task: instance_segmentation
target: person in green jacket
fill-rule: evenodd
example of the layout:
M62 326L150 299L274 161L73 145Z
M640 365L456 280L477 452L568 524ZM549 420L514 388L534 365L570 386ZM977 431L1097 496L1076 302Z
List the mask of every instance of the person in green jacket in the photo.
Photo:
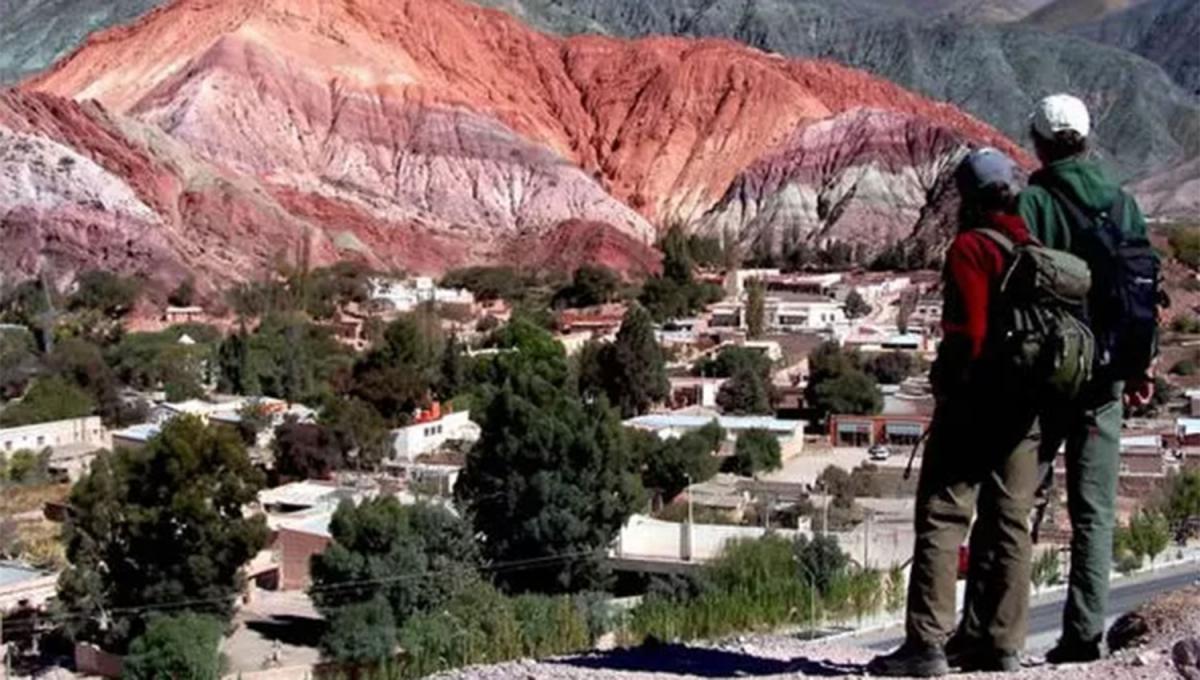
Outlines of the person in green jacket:
M1063 617L1063 629L1057 645L1045 656L1050 664L1089 661L1100 657L1109 587L1119 464L1119 439L1123 415L1123 402L1144 403L1152 396L1153 380L1148 376L1124 381L1099 369L1081 398L1072 403L1051 405L1040 416L1042 435L1041 448L1044 474L1053 476L1053 460L1065 443L1067 508L1072 527L1068 592ZM1031 119L1033 142L1042 167L1031 176L1029 187L1019 195L1018 210L1034 236L1048 247L1072 252L1086 260L1094 271L1109 264L1096 259L1107 256L1088 245L1090 238L1081 231L1095 226L1082 223L1072 215L1094 214L1123 206L1123 214L1111 216L1126 238L1146 239L1147 226L1138 205L1087 156L1090 118L1083 101L1062 93L1039 101Z

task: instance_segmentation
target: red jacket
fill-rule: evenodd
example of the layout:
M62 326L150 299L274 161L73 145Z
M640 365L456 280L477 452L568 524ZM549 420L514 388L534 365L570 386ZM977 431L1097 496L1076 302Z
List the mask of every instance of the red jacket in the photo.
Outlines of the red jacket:
M947 340L957 336L968 341L971 359L977 359L982 353L987 332L991 300L998 284L1008 265L1009 257L994 241L972 228L958 234L947 252L945 270L945 303L943 313L942 328ZM985 226L1006 235L1016 244L1027 243L1032 238L1021 216L1003 213L990 213Z

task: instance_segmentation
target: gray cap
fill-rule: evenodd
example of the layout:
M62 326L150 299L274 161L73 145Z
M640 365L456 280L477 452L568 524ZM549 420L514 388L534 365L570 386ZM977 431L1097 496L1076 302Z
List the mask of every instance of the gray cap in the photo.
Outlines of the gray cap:
M1016 179L1016 163L1001 151L990 147L972 151L961 162L955 173L956 182L960 192L964 194L972 194L992 185L1003 185L1015 189Z

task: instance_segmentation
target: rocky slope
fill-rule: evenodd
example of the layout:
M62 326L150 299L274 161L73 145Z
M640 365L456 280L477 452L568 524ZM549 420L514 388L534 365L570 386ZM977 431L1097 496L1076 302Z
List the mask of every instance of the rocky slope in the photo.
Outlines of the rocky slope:
M560 39L530 30L506 14L451 0L372 2L300 0L178 0L129 25L93 35L75 54L21 86L25 91L98 103L85 111L121 129L130 144L154 160L167 139L194 163L244 181L251 195L319 239L324 257L357 256L430 272L466 262L507 261L568 267L573 262L599 260L636 273L656 267L649 248L662 224L696 222L726 195L743 171L782 154L815 155L827 139L804 130L864 107L887 112L947 136L912 136L908 158L945 170L946 158L973 142L1019 151L995 130L948 105L937 104L863 73L827 62L786 60L727 41L656 38L633 41L594 36ZM890 216L850 210L838 236L871 243L911 233L922 206L908 184L902 191L859 183L860 203L905 200ZM838 140L843 170L875 163L887 128L860 125ZM36 196L84 190L75 184L62 187L43 177L7 189L27 223L45 216ZM168 234L187 229L171 197L150 204L144 191L135 192ZM49 142L80 150L72 119L40 130ZM252 269L269 247L248 233L247 256L230 273ZM139 188L118 164L110 170L116 182ZM820 237L829 229L805 224L805 236ZM235 195L219 207L241 206L244 198ZM29 95L17 95L14 110L28 104ZM933 182L924 166L912 175Z
M0 75L0 85L11 84L26 76L42 70L77 47L89 33L131 20L160 4L163 0L0 0Z
M1073 33L1103 43L1131 51L1157 63L1188 92L1200 97L1200 4L1193 0L1147 0L1127 10L1072 28Z
M939 100L947 101L993 124L1017 141L1027 139L1028 113L1033 102L1048 93L1067 89L1083 96L1096 112L1097 141L1104 159L1122 179L1144 176L1179 161L1200 155L1200 106L1156 65L1124 51L1022 25L968 25L914 16L903 7L889 10L867 0L840 0L834 4L817 0L677 0L670 2L564 0L488 0L546 29L560 32L597 31L626 36L661 34L729 37L766 50L802 57L824 57L867 70Z
M954 200L948 200L952 187L947 180L960 156L965 141L960 133L918 118L884 111L861 109L799 128L780 148L742 171L722 199L700 223L700 231L716 235L737 235L746 252L780 251L796 240L864 242L875 248L917 235L937 243L953 234Z

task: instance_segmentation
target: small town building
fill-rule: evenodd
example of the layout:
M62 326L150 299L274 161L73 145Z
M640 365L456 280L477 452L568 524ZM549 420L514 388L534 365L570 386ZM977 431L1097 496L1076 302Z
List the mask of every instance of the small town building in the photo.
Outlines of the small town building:
M424 303L435 303L441 305L461 306L468 310L475 309L475 296L467 289L449 289L438 287L431 277L419 277L403 280L376 277L369 280L369 297L372 301L384 303L394 311L400 313L411 312Z
M728 380L724 378L712 378L687 375L669 377L670 393L669 401L672 408L677 409L696 406L712 409L717 408L717 396L721 387Z
M392 430L394 460L399 461L413 462L420 456L435 453L448 443L455 440L470 442L477 440L479 436L479 428L470 418L468 411L444 411L440 403L435 402L430 409L418 412L413 424Z
M112 432L112 445L114 450L121 449L127 449L134 450L142 448L151 439L161 432L160 423L152 422L138 424Z
M896 393L884 395L884 409L877 415L831 414L827 419L830 439L833 446L856 447L866 447L878 444L893 446L914 446L926 434L931 423L934 405L932 397L907 394L902 386Z
M58 574L54 572L35 568L22 562L10 561L0 561L0 615L20 609L42 609L56 595Z
M579 333L588 333L594 338L614 335L619 330L626 311L626 305L619 303L613 303L584 308L570 308L562 310L557 316L557 325L560 331L566 334Z
M698 430L715 421L726 432L727 440L731 443L735 443L738 436L743 432L754 429L766 430L776 436L780 441L783 459L787 459L801 453L803 449L805 420L785 420L769 416L744 416L714 415L693 412L689 413L673 412L671 413L654 413L636 417L625 421L626 426L653 432L662 439L679 437L688 432Z
M163 321L169 325L201 323L207 321L207 315L203 307L197 306L168 306L165 310L163 316Z
M48 422L0 430L0 453L10 456L17 451L26 450L39 454L46 450L50 451L48 470L52 478L72 482L78 480L88 469L97 452L112 447L112 437L98 416Z

